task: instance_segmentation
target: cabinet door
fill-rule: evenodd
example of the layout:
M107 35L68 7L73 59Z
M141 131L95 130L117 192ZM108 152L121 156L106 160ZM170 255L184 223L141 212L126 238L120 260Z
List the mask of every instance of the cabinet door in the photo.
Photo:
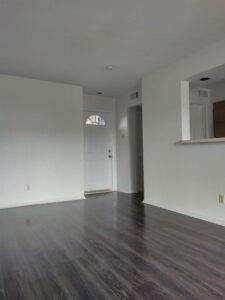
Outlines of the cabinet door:
M220 101L222 102L217 102L213 104L213 108L214 126L214 135L216 138L225 137L225 101Z

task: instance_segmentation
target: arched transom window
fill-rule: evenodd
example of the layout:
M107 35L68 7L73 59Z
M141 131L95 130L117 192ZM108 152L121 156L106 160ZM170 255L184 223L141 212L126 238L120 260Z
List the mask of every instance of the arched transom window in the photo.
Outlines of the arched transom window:
M101 116L97 115L90 115L86 120L86 125L94 125L103 126L107 125L105 123L105 121Z

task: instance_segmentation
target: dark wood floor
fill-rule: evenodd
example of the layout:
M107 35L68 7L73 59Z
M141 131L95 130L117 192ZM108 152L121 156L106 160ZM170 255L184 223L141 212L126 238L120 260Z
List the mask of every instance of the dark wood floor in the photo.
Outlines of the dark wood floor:
M77 201L57 204L43 205L4 210L0 211L0 299L42 299L148 299L198 299L202 300L225 299L225 228L205 222L140 203L137 196L133 197L123 194L115 193L91 197L84 201Z

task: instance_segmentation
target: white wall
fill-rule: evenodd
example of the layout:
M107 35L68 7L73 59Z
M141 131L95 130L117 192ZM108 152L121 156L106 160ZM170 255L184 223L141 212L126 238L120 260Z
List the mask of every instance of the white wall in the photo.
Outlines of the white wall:
M135 106L141 104L141 97L137 100L130 100L130 96L131 92L117 100L116 104L117 118L117 171L118 191L126 193L131 193L135 192L134 187L132 176L132 172L131 145L129 127L129 107Z
M118 187L118 191L127 193L131 193L131 178L130 155L129 143L128 120L128 103L129 95L126 95L117 100L117 173Z
M113 190L116 191L117 189L117 146L116 125L116 99L114 98L101 96L99 95L90 95L84 94L84 101L83 105L84 111L99 112L107 112L111 113L112 117L112 142L113 168L112 167L113 173Z
M0 208L48 202L62 201L83 198L83 154L82 99L82 88L76 86L53 83L23 78L0 75L0 179Z
M181 138L181 93L180 88L182 80L225 63L225 40L224 40L194 55L149 75L144 78L142 84L143 87L142 92L144 132L144 162L145 184L145 202L221 224L225 225L225 206L218 205L218 193L225 194L225 143L211 144L183 145L176 144Z

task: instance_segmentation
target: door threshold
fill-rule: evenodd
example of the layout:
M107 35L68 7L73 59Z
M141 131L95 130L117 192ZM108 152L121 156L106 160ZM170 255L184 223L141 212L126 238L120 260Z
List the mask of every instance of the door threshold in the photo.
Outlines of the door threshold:
M85 191L84 195L85 193L85 195L100 194L108 193L112 193L112 190L94 190L92 191Z

